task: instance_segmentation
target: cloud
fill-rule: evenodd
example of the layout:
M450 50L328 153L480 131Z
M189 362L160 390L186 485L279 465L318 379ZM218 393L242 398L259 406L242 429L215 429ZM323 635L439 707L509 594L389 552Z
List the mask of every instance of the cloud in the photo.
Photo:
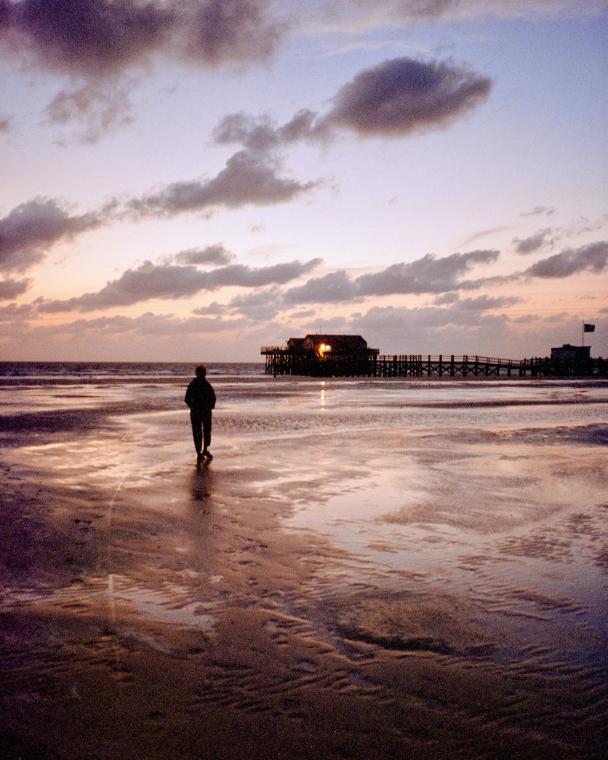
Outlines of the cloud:
M45 198L37 198L17 206L6 216L0 219L0 271L5 270L23 271L32 266L43 258L45 250L64 239L69 239L82 232L100 226L105 210L72 216L54 200Z
M534 15L591 15L599 13L606 8L602 0L588 0L584 4L578 0L330 0L326 4L324 13L317 24L334 31L343 29L352 33L387 25L425 23L437 21L456 21L488 15L507 18Z
M236 153L228 160L224 169L213 179L205 181L184 181L170 184L159 192L133 199L126 204L130 212L137 216L147 216L160 214L171 215L189 211L200 211L220 206L231 208L238 208L247 205L272 205L286 202L318 186L319 182L309 182L303 183L277 175L275 163L263 155L244 150Z
M465 312L483 312L498 309L503 307L521 302L520 298L516 296L500 297L493 297L482 295L477 297L458 300L455 307L453 307Z
M0 300L7 300L15 298L27 291L31 283L29 279L16 280L14 279L5 279L0 281Z
M499 258L499 252L495 250L477 250L465 253L456 253L439 259L430 253L413 262L395 264L377 273L360 276L355 282L359 293L363 295L385 295L401 293L439 293L459 288L459 279L475 265L493 263Z
M560 253L538 261L521 274L525 277L550 278L564 278L583 271L588 271L598 274L608 269L608 242L602 241L582 246L577 249L566 249Z
M7 134L11 131L12 127L12 117L4 115L0 115L0 134Z
M271 4L266 0L192 0L186 3L176 0L25 0L17 2L1 1L0 6L0 38L10 54L25 51L40 66L67 73L95 77L119 74L130 67L145 64L153 55L162 54L173 59L184 59L207 66L263 60L273 53L285 30L284 25L272 19L269 12Z
M481 354L483 350L482 338L487 335L495 339L508 329L508 322L503 315L488 315L483 309L473 310L467 308L461 301L448 307L437 307L433 306L412 308L391 306L370 308L365 314L355 315L342 326L345 331L364 335L371 346L376 346L389 353L415 353L468 352Z
M217 318L192 317L180 318L170 314L166 315L147 312L136 317L119 316L104 316L91 319L80 319L64 323L45 326L41 325L32 328L32 332L39 334L52 336L63 335L75 335L79 336L90 335L118 335L131 334L148 336L153 335L159 336L164 335L179 336L191 333L205 333L226 331L245 324L241 319L224 320Z
M313 302L320 303L341 302L374 295L441 293L458 289L463 286L459 279L475 265L493 263L498 257L500 252L493 250L481 250L465 253L458 253L438 259L430 253L412 262L395 264L375 273L362 275L352 280L343 269L320 278L314 278L302 285L289 289L284 296L285 303L296 304Z
M275 51L287 29L286 24L271 18L268 11L272 3L265 0L206 0L208 1L195 3L191 12L181 13L181 21L186 32L184 53L189 59L210 66L217 66L226 62L241 62L260 61L269 58ZM178 7L183 7L184 3L177 3Z
M214 244L206 247L202 249L196 248L187 249L176 254L172 259L177 263L181 265L222 265L227 264L234 259L234 255L227 250L222 244Z
M73 122L79 122L84 126L76 134L76 141L86 144L94 144L110 132L134 122L133 108L128 96L133 84L132 80L119 83L96 80L88 80L83 84L70 90L61 90L46 107L46 114L51 124L64 125Z
M206 306L193 309L193 314L198 315L215 315L217 316L225 314L230 309L225 305L215 301L210 304Z
M219 144L238 143L251 150L260 151L269 151L282 145L304 140L325 139L328 135L327 128L316 121L318 116L316 112L306 109L300 109L285 125L279 126L267 115L255 117L242 111L227 115L222 119L213 132L214 141Z
M521 213L521 216L549 216L555 213L555 209L554 208L541 205L537 205L528 211Z
M302 285L291 288L285 293L284 298L286 304L318 303L330 303L344 301L351 301L359 296L356 284L343 269L319 278L313 278Z
M500 275L474 280L465 281L460 284L462 289L473 290L488 286L498 286L535 278L546 279L554 279L565 278L578 273L586 271L596 274L603 273L608 267L608 242L600 241L579 247L578 249L565 249L560 253L540 260L525 270L518 271L505 275Z
M72 121L84 122L85 130L77 138L82 142L95 142L109 131L130 122L133 118L127 92L131 84L117 81L142 69L158 57L208 68L259 62L270 58L287 32L286 24L273 17L271 0L107 0L0 0L0 51L7 58L26 62L42 70L69 76L75 86L58 94L47 107L47 114L52 122L62 124Z
M41 312L89 311L119 306L126 306L155 298L166 299L186 298L202 291L211 291L224 287L260 287L272 284L283 284L308 272L320 263L321 259L313 259L304 263L294 261L255 269L244 265L235 264L208 271L202 271L191 265L183 266L168 264L158 265L146 260L139 268L126 270L118 279L109 282L99 291L68 299L43 302L39 307Z
M253 321L259 321L264 322L270 320L282 309L280 290L276 287L272 287L266 289L252 292L237 296L231 300L228 306Z
M446 61L421 61L406 57L386 61L357 74L352 81L343 86L334 97L333 106L324 119L324 123L333 127L343 127L354 131L361 136L375 136L396 137L446 126L487 98L491 88L491 80L464 66L458 66Z
M511 227L507 226L495 226L495 227L483 229L476 232L471 235L461 242L459 246L460 247L471 245L471 244L489 236L511 229Z
M555 241L556 237L551 237L556 231L552 228L545 228L540 230L539 230L529 237L521 239L516 237L512 241L515 246L516 252L520 254L530 254L547 245L552 245Z
M6 322L13 325L24 320L34 315L35 305L30 303L16 305L14 302L0 308L0 322Z
M352 81L342 86L334 97L332 108L324 115L305 109L298 111L290 121L279 127L268 115L256 117L240 112L226 115L214 130L214 140L218 143L238 143L252 151L268 151L283 145L302 140L329 140L341 129L353 131L360 137L397 137L447 126L486 99L491 89L491 80L466 67L446 61L423 61L401 56L357 73Z

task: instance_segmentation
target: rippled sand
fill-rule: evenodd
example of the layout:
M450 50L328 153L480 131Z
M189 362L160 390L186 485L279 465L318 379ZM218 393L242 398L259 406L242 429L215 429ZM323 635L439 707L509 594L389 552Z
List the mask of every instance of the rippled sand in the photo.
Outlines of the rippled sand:
M2 757L121 758L600 758L608 740L608 472L606 468L608 382L440 382L213 377L219 400L214 420L213 463L196 469L183 393L186 379L3 380L0 384L3 494L0 516L0 641Z

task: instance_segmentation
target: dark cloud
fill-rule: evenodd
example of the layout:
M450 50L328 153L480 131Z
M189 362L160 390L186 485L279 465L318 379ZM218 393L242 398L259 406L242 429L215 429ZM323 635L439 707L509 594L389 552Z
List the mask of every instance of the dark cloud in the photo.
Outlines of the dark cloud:
M284 299L286 304L318 303L328 303L353 300L359 296L355 282L349 278L345 271L341 270L318 278L313 278L302 285L291 288L285 294Z
M273 318L282 309L280 289L274 287L269 288L237 296L230 301L229 306L231 308L253 321L267 321Z
M190 59L211 66L215 66L228 62L260 61L268 58L274 53L286 30L286 25L269 17L268 10L271 4L268 0L207 0L195 3L191 12L180 13L185 33L185 45L184 52Z
M446 126L487 98L491 88L491 80L470 69L444 61L422 61L403 57L386 61L372 68L362 71L340 89L334 99L332 108L323 120L325 126L351 129L361 136L375 136L396 137Z
M175 262L181 265L223 265L228 264L234 259L234 255L227 250L224 246L220 244L208 246L202 249L196 248L189 249L179 252L172 257Z
M224 287L260 287L272 284L284 284L308 272L320 263L320 258L303 263L296 261L258 268L235 264L208 271L202 271L193 266L182 266L167 264L156 265L148 261L137 268L127 270L117 279L109 282L99 291L68 299L44 302L39 308L42 312L90 311L117 306L126 306L155 298L164 299L186 298L202 291L211 291Z
M150 52L167 43L175 20L175 10L159 2L136 2L129 0L23 0L19 2L4 2L4 13L0 15L0 34L7 43L31 54L44 66L65 72L97 76L103 73L114 73L149 56Z
M145 64L153 55L161 53L174 58L185 59L208 66L262 60L273 53L284 31L284 26L273 20L269 13L270 3L266 0L147 0L23 0L19 2L0 2L0 38L9 52L29 54L42 66L63 72L95 78L122 73L131 66Z
M458 289L460 278L475 265L493 263L499 258L499 252L495 250L478 250L465 253L457 253L439 259L430 253L413 262L395 264L378 273L362 275L355 281L359 293L363 295L381 295L415 293L439 293Z
M514 238L513 242L516 252L524 255L532 253L547 245L552 245L555 241L555 232L553 228L544 228L536 232L532 235L526 238Z
M210 285L209 289L214 289L218 287L234 286L247 287L260 287L275 284L284 284L309 272L323 262L321 258L314 258L306 262L294 261L272 265L266 267L254 268L244 265L232 265L218 269L208 273Z
M528 211L521 213L521 216L549 216L555 213L555 209L554 208L541 205L537 205Z
M599 274L608 269L608 242L602 241L583 246L577 249L566 249L560 253L538 261L521 274L525 277L552 278L564 278L580 272L587 271Z
M441 293L458 289L464 285L459 279L475 265L492 263L499 257L498 250L480 250L464 253L458 253L439 259L430 254L412 262L392 265L376 273L363 275L352 280L345 271L340 270L320 278L314 278L302 285L289 289L284 296L285 302L289 304L308 303L323 303L347 301L367 296L401 294Z
M11 59L23 60L43 70L68 75L72 81L72 88L61 91L47 107L47 116L54 124L83 123L85 129L76 136L79 142L95 142L108 132L132 121L132 112L128 92L132 84L117 81L142 69L158 56L206 67L260 62L271 56L286 32L286 25L272 17L272 0L99 0L0 0L0 53Z
M99 226L103 221L104 212L92 212L81 215L72 216L53 199L37 198L19 205L6 216L0 219L0 271L5 270L23 271L43 259L44 251L61 240L68 239L86 230Z
M286 202L318 186L318 182L301 183L295 180L278 176L276 164L266 156L250 151L244 150L236 153L228 160L224 169L213 179L205 181L184 181L171 184L159 192L131 200L127 205L129 210L137 216L145 216L161 214L172 215L189 211L200 211L220 206L236 208L248 205L271 205Z
M0 308L0 322L4 323L15 324L29 318L34 315L35 310L35 306L29 303L22 304L11 303Z
M31 283L30 279L23 279L19 280L11 279L0 280L0 300L7 300L15 298L27 291Z
M238 143L252 151L268 151L283 145L302 140L329 140L341 129L352 130L361 137L381 136L396 137L446 126L485 99L490 91L492 81L468 68L444 61L421 61L404 57L386 61L370 69L363 70L339 90L333 100L333 107L323 116L307 109L300 110L290 121L280 126L266 115L255 117L242 112L230 114L223 118L214 131L214 138L217 143Z

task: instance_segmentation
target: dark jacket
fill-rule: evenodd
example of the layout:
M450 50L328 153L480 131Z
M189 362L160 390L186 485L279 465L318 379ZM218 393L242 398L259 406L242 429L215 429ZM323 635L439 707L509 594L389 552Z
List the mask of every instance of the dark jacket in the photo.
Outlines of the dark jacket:
M214 389L206 379L194 378L188 386L185 396L185 402L190 408L192 414L196 416L204 416L210 414L215 406L216 400Z

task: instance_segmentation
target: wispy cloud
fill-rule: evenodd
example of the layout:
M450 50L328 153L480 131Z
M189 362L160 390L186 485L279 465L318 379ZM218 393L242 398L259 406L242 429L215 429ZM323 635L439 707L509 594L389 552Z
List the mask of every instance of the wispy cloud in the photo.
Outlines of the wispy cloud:
M61 90L51 101L46 108L46 114L50 124L63 125L74 123L78 125L75 135L75 141L86 144L94 144L111 132L134 122L134 111L129 96L133 83L132 79L118 83L94 78L71 88Z
M525 212L521 212L521 216L552 216L555 212L555 208L541 205L538 205Z
M323 5L323 9L318 18L303 17L302 24L306 27L353 33L389 25L409 25L421 23L464 20L481 16L492 16L508 18L541 15L564 15L585 16L597 14L605 10L605 3L601 0L586 0L585 4L577 0L328 0Z

